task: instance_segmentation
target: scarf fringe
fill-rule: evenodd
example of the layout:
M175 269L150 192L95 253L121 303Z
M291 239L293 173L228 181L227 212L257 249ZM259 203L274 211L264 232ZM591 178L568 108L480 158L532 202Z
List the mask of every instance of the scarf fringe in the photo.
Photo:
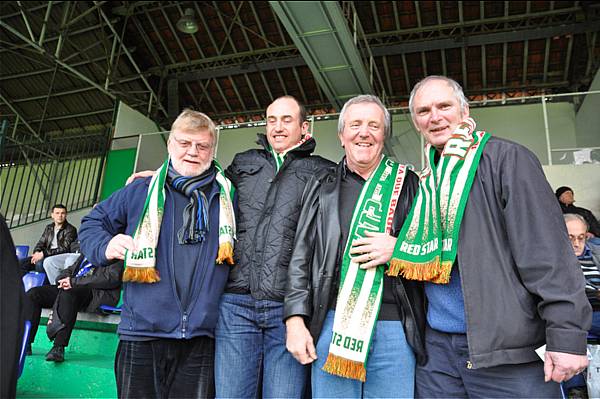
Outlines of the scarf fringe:
M153 267L130 267L125 268L123 275L122 281L125 282L148 283L155 283L160 281L159 272Z
M217 258L216 261L217 264L223 264L223 262L227 262L230 266L234 264L233 255L233 245L229 242L224 242L219 245Z
M322 370L334 375L357 380L364 382L366 381L366 368L362 362L355 361L338 356L330 352L324 365Z
M440 266L440 272L436 277L431 280L432 283L441 284L447 284L450 280L450 276L453 264L453 262L447 261L443 261Z

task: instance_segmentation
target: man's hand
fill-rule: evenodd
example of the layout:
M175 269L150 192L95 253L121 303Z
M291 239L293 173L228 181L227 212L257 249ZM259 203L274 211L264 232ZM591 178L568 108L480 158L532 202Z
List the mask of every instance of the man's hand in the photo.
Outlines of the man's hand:
M286 348L298 362L304 365L311 363L317 359L316 352L312 337L305 325L302 316L293 316L286 320Z
M68 290L72 288L70 280L70 277L66 277L58 281L57 284L58 288L61 288L65 290Z
M44 256L43 252L36 252L32 254L31 259L31 264L36 264L36 263L44 258Z
M111 239L106 249L105 255L108 260L116 259L120 260L124 260L126 250L134 250L135 248L134 242L132 237L127 235L122 234L118 234Z
M131 175L129 177L126 181L126 185L132 183L135 179L139 178L143 178L153 176L156 172L152 170L146 170L144 171L134 173Z
M545 378L545 382L549 382L551 380L560 383L569 379L583 371L588 366L588 360L586 355L580 355L558 352L547 351L545 354L544 370Z
M358 256L353 256L353 261L359 263L362 269L367 269L375 267L382 264L386 264L391 259L397 238L385 233L366 231L365 232L366 237L354 240L349 254L354 255L358 254Z

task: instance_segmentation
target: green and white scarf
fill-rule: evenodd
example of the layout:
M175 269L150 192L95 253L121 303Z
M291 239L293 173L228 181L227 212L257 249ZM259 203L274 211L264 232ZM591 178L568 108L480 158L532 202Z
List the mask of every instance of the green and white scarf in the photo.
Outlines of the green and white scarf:
M125 269L123 275L123 281L145 283L154 283L161 280L156 269L156 251L164 209L165 197L165 183L170 159L167 159L151 179L143 211L133 236L135 251L126 251L125 258ZM230 181L226 178L221 167L216 160L213 160L217 170L215 179L220 186L219 237L219 248L216 263L221 264L225 262L233 265L233 248L235 236L235 219L232 201L234 192L234 188Z
M288 153L294 149L299 147L307 141L313 136L307 133L302 138L298 143L284 151L277 153L270 145L270 151L275 161L276 165L276 172L278 172L285 161L285 157Z
M406 172L406 167L383 156L377 168L363 186L352 217L348 238L342 260L340 288L336 305L332 340L330 344L328 357L322 370L335 375L365 381L366 377L366 362L372 336L379 311L383 289L384 265L366 270L361 269L359 264L354 262L350 252L353 240L366 236L364 231L383 232L390 232L395 210Z
M456 128L456 130L445 145L437 166L433 160L436 150L429 142L425 148L426 165L420 175L419 189L411 210L400 233L390 264L388 275L396 276L400 273L404 278L444 284L448 283L452 267L456 257L461 222L475 174L485 145L490 135L482 131L473 133L476 125L474 119L468 118Z

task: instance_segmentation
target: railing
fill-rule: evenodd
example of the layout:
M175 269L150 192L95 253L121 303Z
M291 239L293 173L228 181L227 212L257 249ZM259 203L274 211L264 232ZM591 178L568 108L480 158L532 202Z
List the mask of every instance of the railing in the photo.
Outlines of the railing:
M35 142L27 143L5 140L0 157L0 211L6 219L9 229L48 218L53 205L60 203L65 205L69 212L88 207L94 204L98 196L99 184L107 150L107 134L73 137L66 139L57 139L44 143ZM7 128L5 124L5 130L0 133L2 137L6 137L5 133Z

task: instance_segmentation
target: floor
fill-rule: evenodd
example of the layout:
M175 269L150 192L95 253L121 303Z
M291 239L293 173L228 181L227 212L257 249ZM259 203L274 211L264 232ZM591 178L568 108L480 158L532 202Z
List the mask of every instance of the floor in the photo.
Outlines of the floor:
M113 331L100 331L81 329L74 329L69 345L65 350L65 361L61 363L47 362L45 356L52 346L46 335L45 326L40 325L36 340L32 347L33 355L26 357L23 373L18 382L17 389L17 398L116 398L116 390L113 367L115 354L118 342L118 335Z

